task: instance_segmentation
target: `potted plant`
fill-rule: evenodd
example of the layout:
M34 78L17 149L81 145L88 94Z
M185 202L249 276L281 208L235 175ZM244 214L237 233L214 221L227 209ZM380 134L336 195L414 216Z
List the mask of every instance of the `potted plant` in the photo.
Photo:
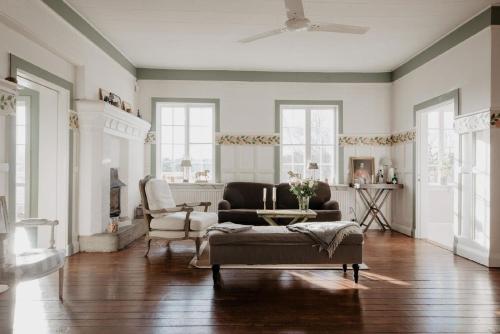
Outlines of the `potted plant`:
M297 198L300 210L305 211L309 210L309 202L311 197L314 196L318 184L316 180L310 179L302 179L299 175L294 173L290 171L289 173L290 179L289 183L290 185L290 190Z

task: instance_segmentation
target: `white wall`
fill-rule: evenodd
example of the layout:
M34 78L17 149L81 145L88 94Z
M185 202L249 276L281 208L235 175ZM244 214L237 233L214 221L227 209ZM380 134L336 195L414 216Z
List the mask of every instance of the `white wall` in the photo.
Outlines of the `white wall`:
M151 120L151 97L188 98L215 98L220 99L221 132L233 134L274 134L275 100L343 100L343 134L360 135L391 134L390 127L391 83L366 84L314 83L243 82L139 80L139 107L146 120ZM221 181L243 181L274 182L274 147L222 145L221 150ZM349 146L344 148L344 181L348 182L349 156L374 156L378 165L381 158L390 156L389 146ZM146 171L149 171L149 160L147 151L146 156ZM390 209L386 213L390 218ZM361 203L358 208L362 208Z
M414 127L413 119L414 113L413 109L415 105L456 89L460 89L460 110L462 114L471 113L489 108L491 95L490 91L491 55L491 29L487 28L403 77L393 82L392 95L392 109L391 126L392 132L399 132L408 130ZM409 143L404 145L395 145L392 149L393 160L399 172L400 179L406 187L401 196L393 197L393 222L399 231L410 234L413 223L413 196L414 192L413 179L414 172L413 145Z

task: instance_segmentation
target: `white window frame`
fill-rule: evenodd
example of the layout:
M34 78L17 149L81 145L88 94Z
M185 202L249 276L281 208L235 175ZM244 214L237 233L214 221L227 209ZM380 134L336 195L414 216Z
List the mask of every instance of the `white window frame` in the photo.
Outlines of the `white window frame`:
M25 145L24 143L25 151L25 164L24 168L25 176L25 180L24 184L18 183L16 174L15 180L16 194L18 187L24 187L24 219L31 217L30 208L30 188L31 172L30 168L31 164L30 157L31 147L30 143L31 139L31 129L30 118L31 102L29 97L25 96L17 96L17 103L22 101L25 105ZM16 134L15 153L17 156L17 146L19 145L17 142L17 120L16 118L15 126L16 130ZM16 204L16 208L14 216L17 221L17 202ZM17 169L17 166L13 167Z
M216 173L216 148L215 143L216 121L216 113L217 111L215 103L205 102L156 102L156 158L156 169L158 178L162 175L162 160L161 151L162 141L161 143L163 125L161 117L161 111L162 107L181 107L185 108L185 122L184 126L185 128L184 135L185 139L184 152L184 157L191 159L189 150L191 144L212 144L212 160L208 183L215 183ZM208 107L212 109L212 143L190 143L189 139L190 137L190 110L193 106L199 108Z
M333 158L332 174L334 179L328 180L331 185L339 182L339 148L338 141L340 128L339 125L339 113L340 109L337 104L279 104L279 114L280 123L279 128L280 134L283 134L283 109L296 109L305 110L305 117L306 121L305 128L305 162L302 176L307 176L308 164L311 160L311 150L312 146L311 141L311 110L333 110L334 115L333 119L335 132L333 145L314 145L315 146L333 146L334 149ZM282 175L283 155L283 146L288 146L281 141L279 148L279 167L279 181L282 182L288 180L288 175ZM318 172L315 177L319 177ZM304 145L297 144L297 146L302 146ZM313 161L315 162L320 163L319 161Z

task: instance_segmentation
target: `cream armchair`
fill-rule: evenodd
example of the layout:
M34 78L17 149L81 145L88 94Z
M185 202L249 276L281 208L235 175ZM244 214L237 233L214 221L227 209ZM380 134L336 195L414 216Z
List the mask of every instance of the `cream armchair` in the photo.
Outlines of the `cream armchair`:
M169 185L165 180L155 179L150 176L147 176L139 182L139 186L141 195L144 217L149 227L146 237L146 242L147 250L145 256L149 254L152 239L177 240L181 240L190 239L195 241L196 251L196 256L199 256L201 242L206 234L206 230L211 226L217 224L218 218L216 213L207 212L210 202L186 203L176 205L171 192ZM204 212L194 210L195 207L204 207Z

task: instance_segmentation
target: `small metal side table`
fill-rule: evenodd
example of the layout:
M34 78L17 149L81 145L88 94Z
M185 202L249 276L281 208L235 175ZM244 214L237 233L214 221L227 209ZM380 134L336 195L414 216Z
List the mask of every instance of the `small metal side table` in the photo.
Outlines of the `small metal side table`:
M360 226L365 226L364 231L368 229L374 220L377 222L384 231L391 228L390 224L382 212L382 208L384 204L393 190L402 189L404 185L400 184L371 184L355 185L351 184L350 187L354 188L359 195L366 208L366 210L359 222ZM375 190L373 196L370 190Z

